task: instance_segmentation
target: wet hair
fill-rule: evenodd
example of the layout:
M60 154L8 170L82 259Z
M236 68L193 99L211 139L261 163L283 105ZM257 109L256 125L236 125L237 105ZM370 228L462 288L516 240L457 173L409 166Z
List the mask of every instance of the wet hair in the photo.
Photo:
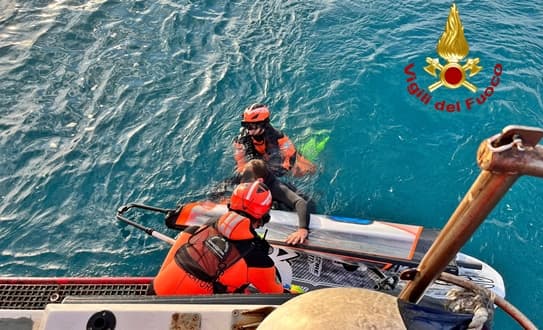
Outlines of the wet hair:
M243 171L241 175L241 182L251 182L261 178L265 180L269 176L269 171L267 168L266 164L263 160L259 159L252 159L245 165Z

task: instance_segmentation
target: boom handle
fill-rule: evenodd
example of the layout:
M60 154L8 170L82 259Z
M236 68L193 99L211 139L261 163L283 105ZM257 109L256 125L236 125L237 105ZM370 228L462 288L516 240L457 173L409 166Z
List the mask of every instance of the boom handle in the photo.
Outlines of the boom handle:
M146 227L124 216L124 213L133 208L138 208L158 212L166 214L175 210L170 209L166 209L135 203L129 203L131 204L124 205L118 208L116 216L117 219L123 222L143 231L147 234L167 243L171 245L175 244L175 239L172 238L153 229L149 227Z

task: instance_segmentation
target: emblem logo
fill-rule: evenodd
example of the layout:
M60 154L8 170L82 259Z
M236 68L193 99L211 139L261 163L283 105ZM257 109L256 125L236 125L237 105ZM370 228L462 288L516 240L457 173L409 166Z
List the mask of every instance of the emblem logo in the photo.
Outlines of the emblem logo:
M460 20L459 11L454 3L450 9L445 28L436 46L437 53L445 62L440 64L440 59L427 57L424 69L431 76L439 79L429 85L427 89L423 88L419 83L415 64L410 62L403 70L406 75L407 89L408 93L417 99L424 105L433 104L433 108L438 111L451 112L471 111L477 106L482 106L494 93L500 83L503 67L499 62L494 65L487 87L477 96L471 96L464 99L448 100L450 99L432 100L434 91L443 86L450 89L457 89L463 86L474 94L478 91L478 87L468 80L482 71L483 67L479 65L479 58L466 58L469 53L469 46L464 34L464 28Z
M469 46L464 34L464 29L457 9L454 3L450 10L445 29L437 45L436 49L439 56L447 61L446 65L441 65L438 58L433 58L427 57L425 62L429 65L423 69L432 76L437 77L436 70L440 71L439 80L428 87L429 91L432 92L442 86L453 89L463 86L475 93L478 88L466 79L466 75L469 70L469 78L475 75L483 69L479 65L479 58L469 59L462 66L461 61L469 54Z

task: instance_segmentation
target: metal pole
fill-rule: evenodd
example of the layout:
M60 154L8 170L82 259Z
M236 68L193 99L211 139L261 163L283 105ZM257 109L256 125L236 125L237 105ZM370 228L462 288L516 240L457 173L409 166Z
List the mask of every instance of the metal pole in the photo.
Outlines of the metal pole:
M519 175L494 174L488 171L483 171L476 180L430 248L419 265L418 270L398 297L416 304L424 294L427 288L444 270L460 249L469 239L478 227L515 181Z
M409 270L403 273L401 278L410 281L399 295L399 299L415 303L419 301L428 287L441 273L460 250L520 175L526 174L543 177L543 148L536 145L543 136L543 129L520 126L507 126L501 133L482 142L478 151L478 163L483 170L464 197L459 205L424 257L416 270Z

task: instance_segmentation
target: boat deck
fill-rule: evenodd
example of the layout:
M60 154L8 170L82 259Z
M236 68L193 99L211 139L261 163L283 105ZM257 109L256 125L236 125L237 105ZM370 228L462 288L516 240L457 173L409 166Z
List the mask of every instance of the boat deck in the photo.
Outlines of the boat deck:
M47 304L56 303L61 303L67 296L104 296L129 297L142 296L146 295L147 289L152 279L151 277L145 277L125 278L120 278L0 278L0 310L9 310L14 309L23 310L41 310L45 308Z

